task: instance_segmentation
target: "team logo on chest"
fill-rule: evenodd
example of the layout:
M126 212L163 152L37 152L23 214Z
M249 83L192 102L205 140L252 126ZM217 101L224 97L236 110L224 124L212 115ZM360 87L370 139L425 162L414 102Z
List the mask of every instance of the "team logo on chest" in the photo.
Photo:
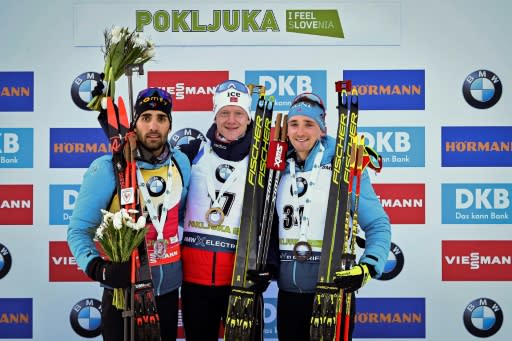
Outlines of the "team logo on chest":
M166 185L165 181L162 177L158 176L153 176L147 181L146 186L150 195L150 196L155 197L161 196L165 191L166 189Z
M308 187L308 183L306 179L302 177L297 177L296 181L297 185L297 192L298 197L302 197L307 191ZM290 194L293 195L293 187L294 186L290 185Z
M234 171L234 167L230 165L226 164L221 164L223 165L218 166L215 171L215 176L218 182L225 183L226 181L233 172Z

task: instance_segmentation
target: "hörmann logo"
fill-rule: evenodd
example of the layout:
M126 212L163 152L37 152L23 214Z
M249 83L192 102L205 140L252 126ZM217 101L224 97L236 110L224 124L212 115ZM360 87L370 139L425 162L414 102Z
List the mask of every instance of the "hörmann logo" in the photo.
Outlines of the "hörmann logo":
M357 298L357 311L355 315L355 320L356 326L354 330L354 338L387 338L391 339L410 338L425 338L426 330L425 298L417 298L413 297L403 298L363 298Z
M425 110L425 70L343 70L343 79L348 79L352 80L352 85L356 87L360 98L360 110Z
M93 160L103 155L110 153L110 147L106 136L101 128L50 128L50 168L87 168Z
M512 167L512 126L456 126L452 127L442 127L442 167Z
M0 112L15 112L34 111L34 72L0 72Z

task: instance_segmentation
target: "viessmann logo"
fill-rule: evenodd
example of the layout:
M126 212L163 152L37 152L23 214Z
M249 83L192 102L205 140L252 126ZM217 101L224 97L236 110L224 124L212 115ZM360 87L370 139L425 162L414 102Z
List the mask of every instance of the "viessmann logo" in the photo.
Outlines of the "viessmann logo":
M77 265L76 260L70 250L67 242L63 241L49 241L49 282L76 282L91 281Z
M213 107L212 100L216 85L229 78L229 71L148 71L148 86L162 88L173 95L173 111L211 111Z
M251 10L247 9L229 9L225 10L213 10L210 14L205 11L193 10L174 10L170 13L164 9L153 12L146 10L137 10L135 15L136 31L143 32L146 26L152 25L159 32L171 31L176 32L216 32L220 31L231 32L281 32L275 11L268 9L264 10L258 9ZM287 9L285 13L285 23L287 32L339 38L344 38L344 35L338 11L334 9Z
M373 184L374 189L384 209L388 215L392 224L425 224L425 184Z
M474 240L470 241L442 241L442 281L512 281L512 241L508 240Z
M512 167L512 126L454 126L452 127L442 127L442 167Z

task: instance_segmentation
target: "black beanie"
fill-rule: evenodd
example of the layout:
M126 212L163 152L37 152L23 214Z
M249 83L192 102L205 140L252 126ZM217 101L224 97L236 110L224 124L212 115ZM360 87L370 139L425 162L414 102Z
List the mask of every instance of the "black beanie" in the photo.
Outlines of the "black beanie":
M172 98L170 94L164 90L157 88L148 88L139 92L134 107L134 118L132 123L132 127L134 127L138 119L142 113L148 110L158 110L164 112L168 117L171 122Z

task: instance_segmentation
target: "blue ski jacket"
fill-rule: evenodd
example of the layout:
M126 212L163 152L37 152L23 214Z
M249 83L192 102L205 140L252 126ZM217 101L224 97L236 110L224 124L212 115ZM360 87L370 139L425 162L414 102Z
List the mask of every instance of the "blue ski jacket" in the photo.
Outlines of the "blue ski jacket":
M113 168L111 155L105 155L93 161L84 175L83 180L67 231L67 239L70 249L76 260L78 267L85 271L90 261L94 258L100 256L93 240L95 229L100 225L102 218L101 209L109 210L116 192L116 180ZM171 149L169 158L161 163L154 164L137 160L137 169L157 169L169 165L171 158L178 169L181 176L182 190L179 207L179 225L182 226L184 212L190 177L190 162L186 155L179 150ZM182 267L181 260L168 264L152 266L151 270L153 283L156 295L163 295L178 288L182 281Z
M371 184L369 176L365 169L361 178L358 212L358 223L364 232L366 240L364 251L359 259L359 263L365 263L374 267L375 277L379 277L382 273L389 254L391 238L391 229L389 219L375 193ZM280 262L278 281L279 288L289 292L306 293L315 292L319 266L319 262L301 262L294 260ZM327 136L320 139L312 149L302 167L296 165L296 172L311 170L321 142L325 149L321 162L321 166L330 165L333 159L335 150L335 138ZM327 205L329 188L325 188L321 193L325 193L325 197L319 198L315 197L313 205ZM291 173L289 160L283 175ZM309 226L310 229L324 229L324 226ZM355 197L355 180L354 187L352 201Z

